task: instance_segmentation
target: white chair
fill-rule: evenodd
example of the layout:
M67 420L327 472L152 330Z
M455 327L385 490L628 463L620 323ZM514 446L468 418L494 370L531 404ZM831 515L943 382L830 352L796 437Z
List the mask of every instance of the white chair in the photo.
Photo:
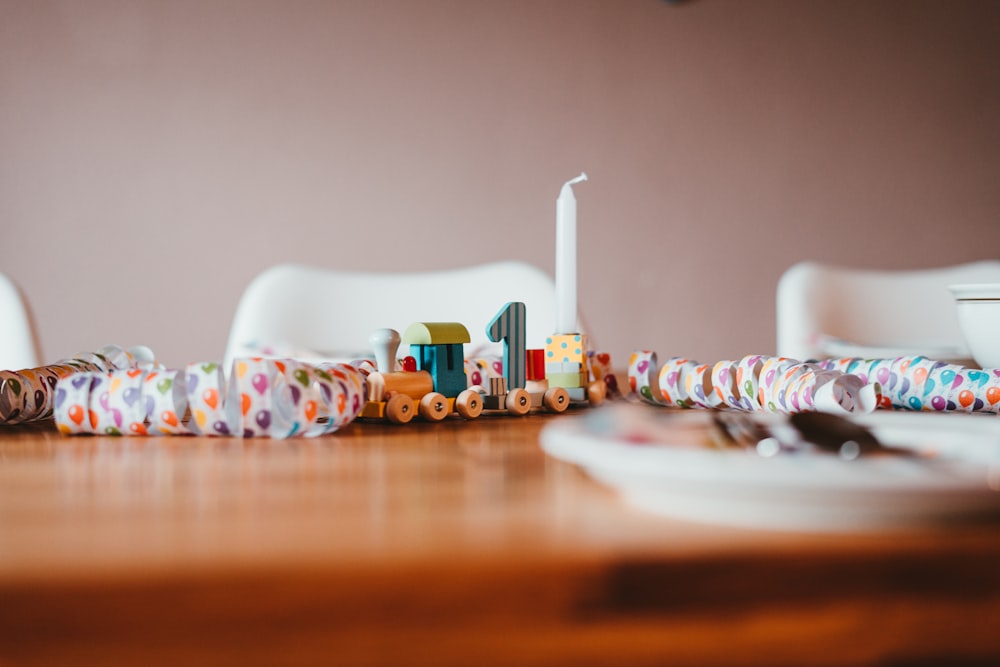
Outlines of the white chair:
M34 328L21 293L16 286L7 276L0 274L0 370L18 370L37 367L39 363Z
M777 355L803 360L836 357L890 357L921 354L936 359L973 364L958 324L954 299L946 285L960 283L1000 283L1000 261L986 260L957 265L923 270L865 270L803 261L788 269L779 280L776 299Z
M412 322L461 322L470 332L471 341L466 354L498 353L502 346L490 342L486 332L487 325L507 302L518 301L526 303L526 346L544 348L545 338L553 333L555 324L555 286L551 277L536 267L522 262L507 261L441 271L384 273L335 270L291 264L278 265L265 270L251 282L240 300L232 324L223 367L229 369L234 358L256 355L269 356L291 356L304 359L349 359L373 355L368 338L374 330L388 327L402 332Z

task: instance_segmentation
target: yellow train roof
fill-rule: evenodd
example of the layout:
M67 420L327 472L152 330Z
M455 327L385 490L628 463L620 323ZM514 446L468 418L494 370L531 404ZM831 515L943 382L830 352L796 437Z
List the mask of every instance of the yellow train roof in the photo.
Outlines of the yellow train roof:
M471 340L469 332L463 324L455 322L416 322L408 326L402 337L402 342L408 344L426 345L435 344L456 344L469 343Z

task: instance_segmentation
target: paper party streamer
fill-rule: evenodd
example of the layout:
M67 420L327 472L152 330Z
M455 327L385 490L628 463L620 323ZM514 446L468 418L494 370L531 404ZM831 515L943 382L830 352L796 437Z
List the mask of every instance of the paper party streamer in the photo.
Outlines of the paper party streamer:
M153 353L145 346L136 346L126 349L116 345L109 345L96 352L87 352L46 366L15 371L0 371L0 424L17 424L52 417L52 403L56 384L60 379L81 371L95 371L106 372L117 369L127 368L152 367L156 365Z
M803 363L793 359L757 355L705 364L678 357L670 358L660 367L655 351L638 351L631 355L628 372L631 390L648 402L684 408L725 408L787 413L810 410L834 412L869 412L877 408L935 411L1000 412L1000 369L972 369L919 356L869 360L850 358Z
M347 364L311 364L285 359L235 359L228 384L217 363L192 363L182 370L139 368L78 372L59 379L55 387L54 416L58 429L64 434L153 435L199 434L209 436L269 437L273 438L312 437L332 432L352 421L361 411L365 390L362 372Z
M880 384L883 392L883 406L914 410L1000 413L1000 369L976 369L916 356L891 359L867 359L849 358L824 360L818 363L825 368L855 375L865 382Z

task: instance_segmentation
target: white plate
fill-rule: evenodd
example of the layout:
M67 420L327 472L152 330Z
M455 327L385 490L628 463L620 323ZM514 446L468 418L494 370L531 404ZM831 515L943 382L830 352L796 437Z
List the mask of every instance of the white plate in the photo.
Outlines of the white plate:
M879 412L859 418L885 444L925 452L930 458L873 456L847 461L826 454L800 454L763 458L747 451L713 449L707 445L707 411L677 411L649 406L630 406L599 409L580 417L554 420L542 430L541 445L550 456L582 466L595 479L616 489L629 503L659 513L693 521L771 529L821 532L878 529L1000 514L1000 418L985 415Z

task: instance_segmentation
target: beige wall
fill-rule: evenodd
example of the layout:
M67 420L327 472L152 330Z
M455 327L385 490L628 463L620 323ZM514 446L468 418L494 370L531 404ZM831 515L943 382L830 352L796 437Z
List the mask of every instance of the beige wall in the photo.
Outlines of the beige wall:
M466 0L278 1L0 0L0 269L20 284L32 303L47 361L113 342L150 345L168 365L221 357L233 309L244 285L262 268L282 261L378 270L450 267L499 258L522 258L553 272L555 196L562 181L585 169L592 179L577 189L580 214L580 302L599 346L621 362L638 346L706 361L774 350L774 285L787 265L804 258L895 268L931 266L1000 255L1000 2L695 0L677 5L652 0L526 1Z

